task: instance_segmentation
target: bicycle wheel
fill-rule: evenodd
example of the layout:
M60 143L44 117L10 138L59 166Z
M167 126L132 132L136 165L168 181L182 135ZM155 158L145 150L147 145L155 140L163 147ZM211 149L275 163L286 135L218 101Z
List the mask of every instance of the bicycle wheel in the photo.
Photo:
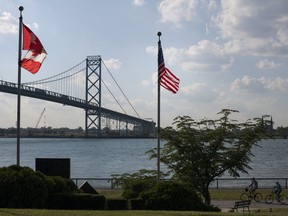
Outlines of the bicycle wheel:
M240 198L242 201L249 200L250 199L249 194L244 192L244 193L241 194Z
M260 202L262 199L262 194L258 193L257 192L254 196L254 200L257 202Z
M265 202L268 204L270 204L274 201L274 197L270 194L265 197Z
M281 204L285 204L287 201L287 196L285 195L281 195L280 198L280 200L279 200Z

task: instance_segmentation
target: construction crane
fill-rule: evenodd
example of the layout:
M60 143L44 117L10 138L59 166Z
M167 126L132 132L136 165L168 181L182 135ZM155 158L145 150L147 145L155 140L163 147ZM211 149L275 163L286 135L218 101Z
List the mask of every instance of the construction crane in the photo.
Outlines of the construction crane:
M34 128L34 129L38 129L37 128L45 112L46 108L44 108L40 115L36 124Z

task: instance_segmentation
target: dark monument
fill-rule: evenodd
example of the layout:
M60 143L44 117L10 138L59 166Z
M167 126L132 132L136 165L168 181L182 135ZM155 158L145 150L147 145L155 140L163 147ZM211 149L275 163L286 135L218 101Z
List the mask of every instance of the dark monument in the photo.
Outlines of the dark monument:
M78 188L80 189L85 193L94 194L98 194L98 192L86 181Z
M48 176L59 176L65 178L70 179L70 158L36 158L35 163L36 161L36 171L39 171Z

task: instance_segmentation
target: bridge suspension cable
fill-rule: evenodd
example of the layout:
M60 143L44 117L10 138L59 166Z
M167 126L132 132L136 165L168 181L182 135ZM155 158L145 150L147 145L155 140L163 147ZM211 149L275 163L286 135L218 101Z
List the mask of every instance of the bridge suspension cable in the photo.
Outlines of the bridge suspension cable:
M139 118L140 118L140 116L135 109L125 94L115 79L108 68L104 62L104 61L101 60L103 64L112 78L119 89L129 104Z
M102 82L109 92L120 107L125 114L128 114L126 112L119 102L108 87L104 81L102 79Z
M86 70L86 60L83 60L83 61L71 68L63 72L53 76L46 78L30 82L23 83L21 84L27 85L31 85L42 84L54 82L59 80L64 79L70 76L74 76L76 74L82 72L85 68ZM74 68L80 68L80 71L79 69L75 72L71 74L67 75L64 74L66 74L74 70L76 69ZM64 77L61 77L63 75L66 75ZM60 76L61 78L59 78Z
M78 98L84 99L85 97L85 78L86 64L86 60L83 60L83 61L67 70L56 75L46 78L30 82L22 83L24 85L32 86L37 88L54 91L54 92L58 92L62 94L72 96Z
M46 78L30 82L21 83L25 85L34 87L52 91L61 93L62 94L71 96L83 99L85 98L85 85L86 59L81 62L67 70L64 71L56 75ZM101 58L101 61L110 75L114 82L117 86L130 106L139 118L141 118L140 116L131 103L128 98L119 85L107 66ZM124 113L127 114L127 113L116 98L103 80L101 81Z

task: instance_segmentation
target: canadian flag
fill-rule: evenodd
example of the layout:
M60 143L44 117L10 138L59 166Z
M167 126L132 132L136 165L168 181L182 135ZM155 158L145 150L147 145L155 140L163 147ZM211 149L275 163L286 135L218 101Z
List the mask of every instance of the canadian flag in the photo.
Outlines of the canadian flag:
M21 59L20 66L23 68L34 74L38 72L43 62L47 55L47 54L43 46L38 38L27 26L23 24L23 50L28 50L28 51L22 60Z

